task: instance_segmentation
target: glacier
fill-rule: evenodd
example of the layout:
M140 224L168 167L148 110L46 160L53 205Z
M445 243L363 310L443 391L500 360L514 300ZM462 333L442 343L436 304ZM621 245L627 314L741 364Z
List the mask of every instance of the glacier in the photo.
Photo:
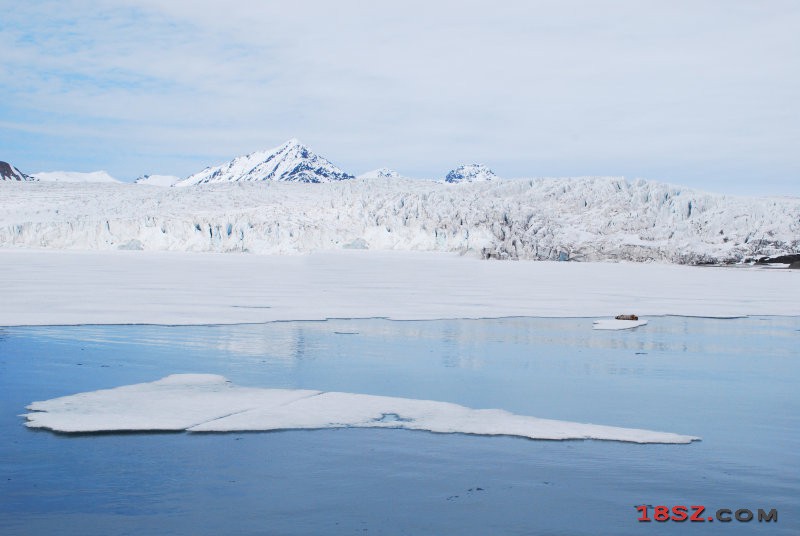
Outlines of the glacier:
M548 440L594 439L644 443L690 443L701 438L679 434L543 419L518 415L499 409L472 409L452 403L372 395L297 389L270 389L235 386L222 376L209 374L174 374L156 381L84 393L33 403L27 406L26 426L65 433L155 431L225 432L339 428L390 428L494 436L499 435Z
M131 184L76 184L0 181L0 247L112 250L131 249L206 252L246 252L262 254L290 254L355 247L377 250L413 250L455 252L486 258L576 261L654 261L682 264L737 263L760 257L800 252L800 200L795 198L750 198L707 193L653 181L603 177L499 180L456 184L393 177L338 180L316 185L269 181L209 184L180 188L147 188Z

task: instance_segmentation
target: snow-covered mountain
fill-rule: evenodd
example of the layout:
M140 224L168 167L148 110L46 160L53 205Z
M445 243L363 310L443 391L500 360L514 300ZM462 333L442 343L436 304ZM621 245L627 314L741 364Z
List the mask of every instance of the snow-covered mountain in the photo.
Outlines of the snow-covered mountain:
M462 165L446 174L445 182L449 183L472 182L483 182L495 180L499 178L493 171L483 164L469 164Z
M45 182L91 183L118 183L122 182L113 177L104 170L92 172L80 172L58 171L34 173L32 176L35 180Z
M358 176L359 179L382 178L400 178L401 176L398 172L388 168L384 167L380 168L366 172Z
M35 179L23 173L18 169L14 166L6 162L0 161L0 181L30 181Z
M346 173L326 159L315 154L297 139L290 139L279 147L238 157L227 163L216 167L210 167L175 184L178 187L212 183L270 181L314 183L324 183L354 178L354 176Z
M688 264L737 262L753 258L800 253L800 199L740 197L712 194L651 181L588 177L463 183L457 187L442 182L391 178L334 182L309 189L306 184L273 183L269 189L253 183L213 184L203 188L146 188L123 184L67 184L28 182L18 183L0 182L0 247L39 247L83 249L138 249L222 252L231 251L280 254L344 248L453 251L494 258L589 261L605 260L654 261Z
M134 183L137 184L165 187L170 187L174 185L182 179L180 177L169 175L143 175L135 180Z

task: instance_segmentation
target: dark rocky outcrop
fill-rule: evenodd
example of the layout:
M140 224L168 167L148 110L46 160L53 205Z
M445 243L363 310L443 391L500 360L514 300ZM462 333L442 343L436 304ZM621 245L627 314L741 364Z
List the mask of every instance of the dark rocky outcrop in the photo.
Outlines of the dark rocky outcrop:
M6 162L0 161L0 181L31 181L35 179L23 173L18 169L12 165Z
M800 267L800 254L790 254L788 255L784 255L772 257L762 257L757 260L755 264L789 264L791 268L795 268Z

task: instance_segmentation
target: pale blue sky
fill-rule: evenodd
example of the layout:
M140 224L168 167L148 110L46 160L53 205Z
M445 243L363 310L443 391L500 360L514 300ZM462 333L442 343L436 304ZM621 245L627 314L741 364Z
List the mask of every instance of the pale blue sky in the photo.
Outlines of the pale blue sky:
M186 175L241 154L271 147L295 136L352 174L387 165L408 176L439 178L462 162L484 162L503 177L619 175L654 179L727 193L800 195L800 1L718 1L350 2L219 2L179 0L21 2L0 0L3 24L0 40L0 157L26 171L103 169L126 181L146 173Z

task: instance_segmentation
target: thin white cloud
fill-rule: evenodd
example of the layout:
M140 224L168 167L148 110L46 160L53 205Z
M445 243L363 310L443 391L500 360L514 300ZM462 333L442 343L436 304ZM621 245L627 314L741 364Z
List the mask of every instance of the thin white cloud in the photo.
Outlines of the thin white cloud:
M728 187L750 188L759 177L770 176L776 190L792 188L800 168L794 140L800 139L799 73L793 67L800 54L800 12L796 3L743 1L671 2L406 2L399 4L352 2L241 3L175 0L168 2L140 0L134 2L14 4L0 51L0 86L6 103L0 107L8 123L58 129L79 137L88 127L111 131L109 145L141 154L141 166L148 171L184 175L219 159L274 145L294 135L354 173L387 164L411 175L436 176L463 161L483 160L504 176L600 173L637 175L707 185L716 176ZM96 164L121 176L135 175L140 171L115 169L114 156ZM172 158L173 154L196 154L198 159Z

